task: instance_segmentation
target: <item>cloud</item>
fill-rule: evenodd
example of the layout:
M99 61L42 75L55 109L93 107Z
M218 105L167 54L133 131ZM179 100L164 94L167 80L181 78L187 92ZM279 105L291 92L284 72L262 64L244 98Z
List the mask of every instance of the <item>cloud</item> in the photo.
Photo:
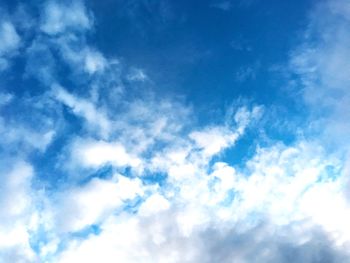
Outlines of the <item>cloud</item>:
M20 156L24 158L30 152L44 153L48 147L53 141L61 123L60 122L60 118L57 117L54 123L51 118L53 117L52 107L44 94L41 98L23 96L23 97L15 95L11 93L2 93L0 96L0 110L4 113L0 117L0 134L3 139L0 148L4 156L8 157L14 154L18 157ZM28 113L23 119L23 112ZM37 126L33 126L33 122L37 124Z
M138 179L131 179L121 176L115 176L109 180L94 178L85 185L81 187L73 188L59 194L59 203L53 205L58 214L56 224L59 231L67 232L76 232L88 226L98 223L103 219L110 216L112 214L126 202L133 199L138 195L143 195L143 189L141 181Z
M76 97L68 92L60 86L55 85L53 88L53 94L54 98L65 105L70 108L72 112L78 116L82 117L89 125L87 127L91 129L96 129L97 133L101 134L103 138L109 135L110 129L111 124L108 118L104 112L100 109L96 108L94 104L88 100Z
M349 114L350 93L349 92L349 63L350 51L348 47L350 22L347 16L348 12L348 5L347 1L338 0L322 2L315 8L311 15L310 21L301 44L291 54L291 59L290 66L293 73L297 73L298 79L303 89L303 97L319 120L313 123L318 128L325 127L324 131L327 141L340 139L341 143L349 143L346 135L350 128L347 121Z
M244 82L248 80L252 80L256 79L256 76L259 71L261 66L259 61L256 62L250 66L240 67L236 73L235 74L235 78L237 82Z
M0 260L4 262L8 262L12 261L17 262L34 262L37 258L30 246L30 231L35 229L35 216L33 213L34 209L31 187L31 181L34 175L32 167L24 161L7 159L8 167L0 166L0 174L2 182L0 189L0 204L2 208L0 214Z
M194 131L189 134L189 138L193 140L196 146L202 150L204 154L210 157L222 151L226 148L233 146L236 141L244 132L250 122L260 117L262 111L262 107L256 106L249 111L246 107L242 107L238 109L233 118L236 123L237 127L233 128L229 127L209 127L202 131Z
M7 21L1 21L0 30L0 37L2 40L0 46L0 55L3 55L17 49L20 43L20 38L16 31L16 30L14 26L11 22Z
M189 136L195 143L198 148L202 150L203 150L206 155L210 156L214 155L218 153L223 149L234 143L237 139L238 138L238 134L233 133L228 130L225 131L224 129L221 130L216 128L212 129L209 129L205 131L198 132L196 131L191 133Z
M208 184L209 178L204 176L198 177L189 173L191 195L182 191L175 192L175 196L169 195L171 191L166 193L168 201L164 196L157 194L151 196L142 204L137 214L126 214L108 218L101 226L102 232L81 241L73 241L59 257L59 262L71 262L82 260L95 261L102 258L106 262L112 262L115 257L128 262L203 262L203 257L209 262L232 262L233 258L237 262L289 262L292 256L303 262L314 262L324 257L330 262L345 262L348 256L345 251L349 237L344 231L347 227L341 224L336 232L325 232L319 225L329 231L324 216L328 209L323 209L323 214L314 213L314 209L300 209L308 204L313 191L321 196L325 193L319 189L338 183L327 181L320 181L321 171L326 164L321 160L315 160L315 151L312 145L299 145L294 148L282 147L265 149L256 155L249 163L249 170L245 177L226 164L217 164L211 178L220 178L212 190ZM230 203L220 204L227 197L221 192L235 189L236 193ZM336 202L340 188L335 192L329 192L325 197L330 204ZM182 180L172 187L186 188ZM346 242L334 243L342 240L339 235L347 237ZM337 214L330 214L333 221L337 218Z
M112 262L116 257L124 262L202 262L204 257L207 262L233 262L289 262L292 257L306 263L326 259L330 262L346 262L348 256L346 252L350 236L346 232L346 225L338 222L347 222L347 218L337 219L339 214L346 215L345 211L350 211L340 202L341 192L338 180L330 181L327 177L322 179L323 169L330 164L321 159L322 153L313 145L301 145L293 147L279 146L260 150L248 163L248 169L243 175L227 164L217 163L212 174L196 176L197 173L205 173L205 169L188 174L186 179L172 182L167 188L162 188L163 194L156 193L145 200L136 214L125 213L110 217L101 224L101 232L90 236L84 240L73 240L59 256L59 262L74 262L84 260L90 263L102 258L106 262ZM315 200L314 192L318 196L324 196L326 208L309 207ZM333 209L326 204L337 204L342 208ZM233 190L234 194L228 202L228 193ZM326 217L327 211L340 211L335 214L331 213ZM334 222L331 228L326 222ZM183 191L190 186L189 192Z
M55 35L66 32L68 30L79 31L83 31L89 29L92 25L92 21L91 17L87 13L86 9L84 5L81 1L74 1L70 3L61 2L59 3L56 1L47 1L44 7L41 25L40 27L42 31L50 35Z
M42 152L44 152L49 145L52 141L55 135L55 131L51 130L52 129L38 131L23 125L6 123L6 120L0 116L0 133L3 139L2 147L6 148L11 145L12 147L11 151L22 151L22 153L30 148L31 149L36 149Z
M85 52L85 70L90 74L92 74L99 71L103 71L106 66L106 62L105 58L98 52L89 50Z
M21 39L16 30L14 26L10 21L4 20L0 20L0 37L1 41L0 46L0 71L5 69L9 66L9 62L8 59L12 57L20 45Z
M223 117L199 125L197 111L180 99L166 98L151 91L139 90L136 82L148 83L148 76L138 67L124 65L115 58L110 58L89 44L85 33L93 27L92 16L81 1L70 3L49 1L44 4L39 26L42 33L34 32L33 40L26 49L27 73L35 76L44 84L43 91L23 96L5 92L0 94L0 107L10 113L0 117L0 132L3 139L0 144L1 163L0 210L0 262L113 262L117 259L121 262L273 262L286 263L294 260L302 263L323 262L348 262L350 238L348 223L350 219L349 204L344 191L347 176L343 160L337 153L327 152L321 139L309 140L301 137L288 145L273 141L262 146L251 141L253 152L238 165L234 165L236 156L226 150L237 148L249 129L265 129L256 122L268 107L245 105ZM301 46L292 52L290 63L305 88L304 97L313 110L319 105L324 109L331 109L328 119L334 125L347 117L347 71L338 69L347 66L347 42L348 8L341 0L318 5L306 34L313 35L322 30L322 41L311 44L307 35ZM56 74L62 67L67 71L67 78ZM330 32L336 32L336 42L331 41ZM326 14L327 23L318 18L320 14ZM13 50L23 43L13 44ZM49 178L37 175L36 170ZM82 123L83 129L74 129ZM64 83L65 88L56 83Z
M229 1L220 1L222 2L217 2L210 5L210 7L216 8L221 10L224 11L229 11L232 7L232 3Z
M55 44L60 51L60 54L64 62L68 64L72 69L78 73L83 72L87 73L90 75L103 72L109 66L107 61L102 54L95 49L89 46L86 42L82 41L74 35L67 34L55 40Z
M148 77L144 72L144 71L140 69L132 68L127 76L127 79L130 81L140 81L142 82L148 79Z
M81 141L74 144L74 148L73 151L80 160L83 165L89 167L93 167L97 168L109 164L113 165L117 167L124 167L141 168L143 162L139 158L128 153L123 145L117 142L115 143L110 143L102 141Z
M93 25L93 17L87 10L83 1L75 1L71 2L65 1L47 1L43 4L40 19L31 19L32 27L38 26L44 34L35 33L29 46L26 50L26 72L27 76L34 77L47 87L50 87L52 84L60 81L59 76L62 62L72 69L68 73L77 80L82 81L82 73L87 75L83 77L86 82L90 80L93 76L102 72L108 68L113 67L114 62L108 63L106 59L97 49L90 45L86 38L85 34L91 30ZM27 35L30 33L32 28L23 28Z
M225 12L232 10L232 8L237 7L246 8L252 6L255 2L256 4L257 0L239 0L233 1L229 0L226 0L222 1L213 1L213 2L210 6L210 7L218 9Z
M2 107L4 105L8 104L13 99L13 95L9 93L0 93L0 107Z

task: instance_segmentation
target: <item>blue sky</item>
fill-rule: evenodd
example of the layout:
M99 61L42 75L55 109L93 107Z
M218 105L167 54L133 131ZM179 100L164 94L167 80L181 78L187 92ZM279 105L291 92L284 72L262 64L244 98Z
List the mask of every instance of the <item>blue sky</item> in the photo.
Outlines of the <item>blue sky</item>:
M0 263L38 262L53 263L94 262L196 263L203 262L285 263L350 262L349 152L350 82L350 3L346 0L302 1L225 0L221 1L116 0L94 1L1 1L0 6L0 135Z

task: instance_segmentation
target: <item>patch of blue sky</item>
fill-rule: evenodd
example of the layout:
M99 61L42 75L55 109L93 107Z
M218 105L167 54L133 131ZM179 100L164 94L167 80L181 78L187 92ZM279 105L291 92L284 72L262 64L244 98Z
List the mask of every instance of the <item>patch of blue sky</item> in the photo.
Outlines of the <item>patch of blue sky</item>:
M157 184L160 186L164 186L166 185L168 176L167 173L161 172L145 172L147 173L143 175L140 178L145 185L152 185Z
M332 165L326 165L320 175L317 181L318 183L323 182L333 182L340 178L342 175L342 167L334 165L330 164Z
M39 227L39 229L38 229L32 233L30 233L30 237L29 242L32 249L37 253L39 253L42 246L48 242L47 232L43 227Z
M254 97L260 103L273 102L276 98L277 87L273 89L268 84L270 77L267 65L279 63L283 60L287 49L295 37L286 32L292 32L299 29L305 18L304 13L310 3L303 1L298 1L299 8L293 8L290 3L274 1L274 4L265 5L261 0L248 8L235 7L227 13L211 8L211 1L191 2L186 1L166 2L168 14L163 14L165 18L161 21L155 21L162 16L161 2L152 3L145 1L129 5L123 0L121 6L131 7L131 14L120 11L120 3L112 2L108 5L95 2L88 3L96 10L97 26L97 32L96 43L106 54L120 54L128 60L144 68L159 82L159 93L178 91L187 95L198 106L210 103L218 107L231 98L244 95ZM256 77L248 82L237 85L234 75L244 63L248 68L258 60L262 60L262 66L256 73ZM230 42L241 39L251 44L251 52L233 49ZM117 30L121 34L104 34L104 30L111 32L113 25L113 30ZM291 10L287 15L281 10ZM272 13L271 17L265 14ZM147 12L150 8L153 12ZM162 27L157 28L160 23Z
M94 169L85 169L87 170L83 171L89 175L82 177L82 179L78 181L80 185L83 185L89 182L92 178L109 179L113 177L118 171L118 170L113 167L114 166L110 164L106 164ZM122 172L123 176L128 176L128 173L126 172ZM122 171L128 171L127 167L124 169L120 170Z
M87 226L83 229L78 231L71 234L69 235L74 238L79 238L83 239L87 238L90 235L99 235L101 232L102 231L100 226L96 224L92 224L92 225Z
M234 201L237 196L238 192L237 192L233 189L231 189L227 191L225 197L219 204L221 206L226 207L230 207Z
M125 212L133 214L135 214L137 213L139 208L143 202L144 202L147 197L147 195L151 195L148 193L148 194L146 193L145 197L138 196L135 198L124 203L123 207L115 211L114 214L117 215Z

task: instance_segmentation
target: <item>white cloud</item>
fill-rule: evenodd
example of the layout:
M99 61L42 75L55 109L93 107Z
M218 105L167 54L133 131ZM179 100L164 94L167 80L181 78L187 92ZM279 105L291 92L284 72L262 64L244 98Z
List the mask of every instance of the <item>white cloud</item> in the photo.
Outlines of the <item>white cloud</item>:
M78 261L95 262L98 258L111 263L116 257L126 262L203 262L203 255L210 262L262 262L289 262L288 251L292 252L302 262L314 262L320 256L328 255L330 260L345 260L350 238L346 229L347 216L349 209L342 198L338 178L333 181L322 177L325 167L336 164L324 159L322 150L311 144L299 144L291 148L281 145L260 150L251 160L244 175L224 163L215 163L214 172L206 175L205 169L188 173L188 177L178 181L172 181L168 187L158 189L165 194L154 193L142 204L137 214L126 214L111 218L101 224L101 233L81 241L77 240L71 242L67 250L63 251L59 258L59 262L65 263ZM320 206L315 206L315 198L323 200L327 210ZM325 235L315 226L320 226L326 231ZM231 197L227 194L231 191L234 193ZM262 223L269 221L268 226ZM259 256L253 258L252 253ZM323 254L326 247L328 252Z
M236 141L244 132L249 123L250 122L260 117L263 108L255 106L250 112L246 107L242 107L238 109L234 116L234 120L236 123L237 127L233 128L227 127L225 126L209 127L202 131L194 131L189 134L190 139L194 141L196 146L202 150L206 156L210 157L233 145Z
M111 93L105 91L118 82L107 73L112 62L101 53L87 45L84 38L80 43L78 31L83 32L91 28L92 21L83 4L78 1L70 5L51 1L45 4L40 29L47 34L39 42L45 50L52 42L59 46L60 55L74 73L101 74L101 82L94 82L95 90L81 91L79 96L57 85L53 86L51 92L56 107L58 102L68 107L71 112L84 120L85 131L78 134L69 134L69 145L62 146L68 152L67 156L80 180L67 180L71 185L60 185L59 173L52 172L58 186L38 194L31 186L34 176L32 166L25 162L14 162L13 168L1 173L0 210L0 262L38 262L42 261L63 263L76 262L153 262L262 262L281 263L293 261L310 263L322 260L329 262L348 262L350 238L348 227L350 208L343 189L347 174L342 174L342 160L326 153L318 143L303 139L290 146L277 143L264 148L259 147L253 157L236 167L220 160L220 153L233 146L244 134L246 128L262 114L262 107L240 107L225 123L193 128L193 111L178 101L147 97L132 99L121 96L117 102L110 99ZM333 113L338 113L342 120L347 116L348 94L347 90L348 72L337 70L347 66L347 20L348 8L342 10L343 2L339 0L330 5L327 10L342 15L334 26L325 25L318 17L311 27L330 27L328 32L336 32L337 43L332 43L330 35L325 34L323 43L312 47L305 43L306 49L295 50L291 64L301 76L306 89L305 96L311 105L331 106ZM2 147L17 146L23 151L24 145L44 151L59 130L47 129L36 132L15 125L9 126L6 118L1 118L0 132L3 137ZM103 179L89 172L98 170L105 165L112 165L113 172L128 167L138 170L129 178L119 174ZM124 78L131 82L148 80L147 75L141 69L133 68ZM5 107L14 100L4 93L0 98L0 103ZM314 98L308 93L315 90L317 81L321 82L319 97ZM52 70L47 70L46 84L52 85ZM81 233L93 225L98 225L98 232ZM39 252L32 251L31 242L39 248ZM63 163L59 159L56 168L62 170ZM33 207L40 204L40 209ZM330 94L329 99L322 100ZM78 169L82 167L94 169Z
M0 93L0 107L5 105L9 103L13 98L13 95L9 93Z
M41 30L46 33L50 35L54 35L64 33L68 30L79 31L83 31L89 29L92 25L91 18L86 9L84 5L81 1L74 1L67 3L59 2L51 0L46 2L44 7L42 19Z
M234 133L227 129L223 128L222 129L218 128L209 128L208 130L202 131L197 131L193 132L188 136L195 142L196 146L200 148L206 155L211 156L216 154L222 151L222 149L226 148L234 143L238 139L238 134Z
M85 72L91 75L98 73L102 73L109 65L109 62L101 53L84 42L80 42L76 35L68 34L63 36L62 36L55 40L55 43L59 49L62 57L65 62L72 68L75 73Z
M142 161L136 156L134 156L126 151L125 147L118 142L114 143L110 143L103 141L79 141L74 144L73 154L77 157L84 166L89 167L94 167L96 168L104 165L109 164L113 165L117 167L132 167L137 169L142 167Z
M349 86L350 80L350 50L348 44L350 40L350 22L348 18L348 2L344 0L329 0L318 4L313 11L303 40L299 47L294 50L291 54L291 60L290 64L292 72L297 74L302 85L304 98L317 118L312 124L320 130L324 131L325 136L324 140L348 145L349 141L347 135L350 128L348 120L350 116L349 106L350 100Z
M49 128L41 130L34 130L33 127L28 127L25 125L6 123L6 119L0 117L0 133L3 139L3 145L12 145L13 149L11 150L18 150L17 147L21 147L23 153L28 148L32 149L36 149L42 152L44 152L51 143L55 135L55 131Z
M80 187L76 187L60 194L59 199L60 199L59 204L53 204L55 211L57 208L57 224L60 231L66 231L71 232L78 231L88 226L99 222L103 219L112 215L115 210L123 205L125 201L134 199L138 195L143 195L142 182L138 179L132 179L122 176L114 176L114 178L107 180L96 178L93 179L85 185Z
M4 181L1 188L2 188L1 195L2 211L0 215L2 223L3 222L13 223L10 221L14 218L23 214L30 204L30 200L28 196L30 188L30 181L33 175L32 167L26 163L19 162L13 164L14 167L12 171L7 171L6 174L3 174Z
M0 40L1 38L0 47L0 71L5 69L8 68L9 64L9 58L12 57L19 47L20 45L21 39L16 30L13 24L9 21L4 20L0 20Z
M148 77L142 69L140 69L132 68L126 77L130 81L138 81L142 82L147 80L148 78Z
M1 21L0 24L0 40L1 38L0 47L0 56L5 55L17 49L20 43L20 36L18 35L14 26L11 22L7 21Z
M349 109L350 101L349 83L350 53L349 45L350 37L349 2L342 0L320 2L313 11L303 40L299 47L294 50L291 55L291 70L297 73L303 88L303 95L307 104L316 118L311 124L311 128L321 133L322 140L325 145L330 145L334 152L340 152L344 156L348 156L348 147L350 142L348 136L350 129L349 121L350 113ZM345 225L349 218L349 200L343 185L347 185L348 177L345 171L343 180L338 180L321 184L316 184L306 193L300 205L304 213L309 215L315 224L321 225L339 245L349 242L350 235Z
M53 88L53 94L56 99L71 109L74 114L81 117L89 124L87 128L91 127L95 129L102 137L106 137L110 134L111 124L108 118L102 109L98 109L92 102L86 99L79 98L71 94L61 87L56 85Z
M0 215L0 262L36 262L36 256L30 245L30 233L34 226L30 223L33 216L33 194L31 188L31 181L33 177L33 169L29 164L22 161L7 160L5 160L11 168L5 169L2 164L0 176L2 181L0 188L0 204L1 208Z
M146 199L144 203L141 206L139 210L139 214L142 216L149 216L153 214L153 215L165 210L169 209L170 207L171 206L169 201L161 195L159 193L155 193Z
M85 70L90 74L92 74L99 71L103 71L106 66L106 61L104 57L99 52L88 50L85 55Z

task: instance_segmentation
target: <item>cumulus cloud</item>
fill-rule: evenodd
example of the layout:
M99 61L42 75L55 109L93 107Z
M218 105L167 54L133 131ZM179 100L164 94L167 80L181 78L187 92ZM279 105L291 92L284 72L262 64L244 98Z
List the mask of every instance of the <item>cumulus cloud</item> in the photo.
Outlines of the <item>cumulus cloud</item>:
M74 144L74 148L73 151L79 159L83 166L92 167L98 167L109 164L119 167L131 167L136 168L142 166L142 160L136 156L134 156L126 151L125 147L121 144L117 142L115 143L112 142L110 143L102 141L81 141Z
M349 262L350 232L348 228L350 210L344 187L347 181L344 162L337 154L326 152L321 140L300 138L288 145L278 142L257 146L252 154L244 159L240 165L233 165L232 156L226 151L235 147L250 129L261 129L256 122L264 113L262 106L246 105L236 109L229 120L225 118L197 126L196 110L182 101L132 89L136 82L147 84L148 76L140 68L128 66L125 74L121 69L124 65L116 59L110 58L89 44L84 34L93 27L92 16L81 1L66 2L46 1L39 21L41 33L34 32L33 40L26 49L27 71L42 82L45 92L29 99L4 92L0 94L0 110L18 103L19 111L28 112L32 126L18 124L24 122L19 113L0 117L1 156L6 161L0 164L1 187L0 191L0 251L0 262L119 262L260 262ZM318 105L323 109L330 108L330 116L346 116L348 73L338 69L347 67L347 46L348 6L341 0L317 4L303 44L293 52L290 64L298 74L305 89L303 94L312 109ZM13 25L7 23L0 33L13 35L0 45L0 50L16 50L20 40ZM69 77L61 79L55 70L60 65L68 66ZM311 45L308 37L320 31L325 32L321 41ZM50 175L52 185L35 174L35 169ZM330 32L336 32L336 42L332 41ZM87 79L79 82L77 77L82 75ZM39 54L45 54L44 61L38 59ZM328 17L326 24L319 17ZM67 173L66 165L71 165L71 170ZM81 124L83 129L73 129ZM56 83L65 83L65 88Z
M106 180L95 178L83 186L70 189L63 193L59 194L59 204L53 204L57 213L57 220L56 224L59 230L72 232L80 230L86 227L97 223L105 217L107 217L123 205L125 201L134 199L138 195L142 195L144 190L143 190L141 181L138 179L131 179L121 176L115 176L111 180ZM61 207L58 210L57 207Z
M325 194L329 204L336 203L341 194L338 180L330 181L322 178L322 172L325 168L324 160L315 158L314 145L298 145L293 148L282 146L275 148L262 150L250 161L247 173L243 175L227 164L216 163L212 174L199 176L190 173L184 178L164 189L162 196L158 193L150 196L140 207L137 214L125 214L118 216L113 216L101 224L101 232L82 241L73 241L59 257L59 262L71 262L85 260L92 262L102 258L106 262L111 262L116 258L121 259L125 262L214 262L230 262L234 260L240 262L290 262L292 255L302 262L314 262L325 260L332 262L347 262L347 249L350 236L346 232L346 226L338 224L337 214L328 214L329 221L324 217L329 209L322 209L324 213L319 214L316 209L308 206L314 192L321 196ZM330 229L326 222L334 222L338 227ZM343 207L342 213L349 208ZM334 191L327 191L330 186ZM202 170L194 173L206 172ZM175 192L172 188L179 189Z
M35 219L32 194L31 187L31 181L34 175L32 167L26 162L19 160L6 159L5 161L9 164L9 168L5 168L2 164L0 167L0 174L2 182L0 189L0 204L2 208L0 214L0 260L3 262L34 262L37 258L30 245L30 230L35 230Z

